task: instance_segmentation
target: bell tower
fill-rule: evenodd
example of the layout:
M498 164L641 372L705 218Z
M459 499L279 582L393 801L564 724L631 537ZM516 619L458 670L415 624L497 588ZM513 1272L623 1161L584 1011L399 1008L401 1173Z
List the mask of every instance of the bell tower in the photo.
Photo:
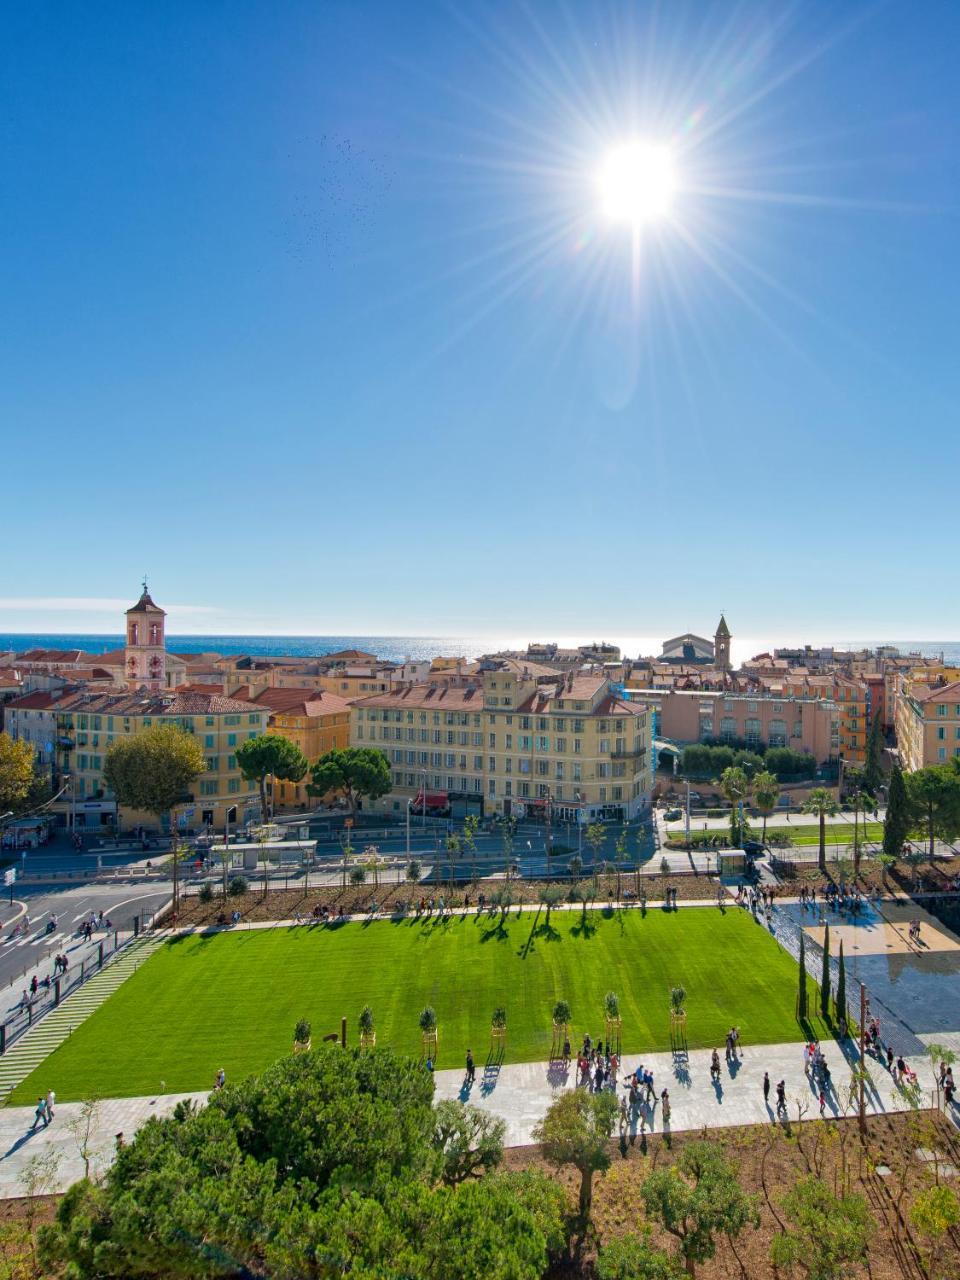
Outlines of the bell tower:
M730 653L731 632L722 614L714 638L715 651L714 656L714 665L721 670L728 671L732 668Z
M164 622L165 612L154 603L148 592L147 581L144 576L141 598L126 613L125 677L129 688L135 689L143 687L153 691L163 690L166 682Z

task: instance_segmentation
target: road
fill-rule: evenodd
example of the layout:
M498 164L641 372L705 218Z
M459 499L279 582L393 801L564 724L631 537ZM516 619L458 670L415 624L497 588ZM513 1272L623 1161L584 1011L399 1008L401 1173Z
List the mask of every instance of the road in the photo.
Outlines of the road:
M34 969L38 969L41 977L52 970L52 956L65 952L73 969L85 958L96 954L103 932L95 932L91 943L83 943L77 935L79 925L102 909L115 929L130 929L135 916L143 911L150 915L171 898L171 886L167 881L148 883L88 883L52 889L48 886L17 885L12 907L7 893L0 908L0 1019L9 1002L15 1002ZM10 938L14 927L25 919L29 917L30 925L25 936ZM56 914L57 926L51 935L46 932L46 922Z

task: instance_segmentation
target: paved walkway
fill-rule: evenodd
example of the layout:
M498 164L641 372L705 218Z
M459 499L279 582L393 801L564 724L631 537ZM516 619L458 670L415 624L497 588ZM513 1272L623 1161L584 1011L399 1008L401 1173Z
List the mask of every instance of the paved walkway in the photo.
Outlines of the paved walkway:
M800 1099L805 1120L819 1116L817 1090L803 1072L801 1044L746 1047L737 1062L723 1062L719 1084L710 1080L710 1050L694 1051L688 1057L662 1053L626 1056L622 1067L627 1074L642 1064L653 1071L657 1101L642 1107L630 1120L627 1137L664 1130L659 1092L667 1087L673 1109L669 1129L674 1132L775 1122L776 1082L785 1080L790 1120L796 1121ZM475 1085L468 1089L462 1069L436 1072L436 1098L460 1098L503 1118L507 1126L506 1142L510 1146L530 1144L533 1129L557 1094L574 1086L575 1062L566 1066L561 1063L485 1064L480 1060ZM84 1173L74 1129L82 1108L80 1102L57 1106L51 1126L29 1133L35 1115L32 1107L10 1107L0 1111L0 1199L24 1194L24 1176L31 1159L49 1156L57 1163L51 1190L63 1190ZM167 1115L181 1098L204 1101L205 1092L107 1100L101 1103L93 1125L92 1170L100 1173L113 1159L116 1134L122 1131L127 1141L151 1115ZM850 1070L840 1045L824 1045L832 1076L825 1114L829 1118L854 1113L848 1102ZM881 1113L908 1109L908 1100L879 1062L867 1058L872 1081L867 1093L868 1110ZM927 1063L914 1061L928 1106L934 1079ZM763 1101L763 1071L770 1073L770 1103ZM622 1073L616 1094L626 1097Z

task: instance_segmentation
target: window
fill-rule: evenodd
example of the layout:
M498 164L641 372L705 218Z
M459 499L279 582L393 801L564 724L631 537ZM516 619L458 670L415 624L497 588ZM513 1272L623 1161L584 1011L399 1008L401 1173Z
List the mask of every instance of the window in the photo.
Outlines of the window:
M937 729L937 736L938 740L944 740L946 735L946 731L944 726L939 726Z
M513 749L513 734L505 734L505 747L508 751Z
M605 738L601 738L598 745L599 753L602 754L609 754L610 747L609 744L609 739Z
M574 738L573 743L573 748L574 754L581 754L582 740L579 738Z
M537 736L535 739L535 750L542 752L549 752L549 737L545 736Z
M567 740L563 737L556 738L556 751L560 754L565 754L567 750Z
M562 781L564 778L564 761L556 761L556 777L558 781Z
M227 735L227 745L231 747L236 746L237 742L237 733L231 733ZM211 737L207 739L207 744L211 746L215 745Z
M228 792L233 793L237 793L240 788L240 780L236 777L228 779Z
M946 704L937 704L937 716L945 716L947 713L947 708Z
M495 733L490 733L488 739L489 749L494 750L496 749L496 737Z
M581 719L575 719L573 723L573 732L576 734L582 734L584 731L584 721Z
M581 781L581 766L579 762L573 762L572 767L572 779L575 783Z

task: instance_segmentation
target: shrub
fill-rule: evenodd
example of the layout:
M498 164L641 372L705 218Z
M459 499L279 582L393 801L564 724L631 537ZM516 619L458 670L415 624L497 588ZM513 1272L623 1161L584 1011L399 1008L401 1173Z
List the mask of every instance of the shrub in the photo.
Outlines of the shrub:
M350 880L353 885L358 886L364 884L366 877L366 871L364 867L360 866L355 866L350 872Z
M358 1023L360 1031L363 1035L369 1035L373 1033L374 1027L374 1018L372 1010L370 1006L366 1004L359 1015Z
M553 1020L555 1024L564 1025L570 1023L571 1011L569 1003L565 1000L561 999L556 1002L553 1008Z
M419 1024L421 1031L427 1034L435 1032L437 1025L437 1021L435 1012L432 1006L426 1006L422 1011L419 1017Z
M422 863L417 859L412 859L407 867L406 876L407 880L413 883L417 883L422 873Z
M248 891L249 886L247 880L242 876L237 875L231 878L227 889L231 897L240 897L245 895Z
M311 1038L311 1024L308 1020L301 1018L296 1024L294 1032L294 1039L297 1044L307 1044Z
M204 883L199 890L198 897L199 901L204 904L208 904L214 900L214 891L211 883Z

